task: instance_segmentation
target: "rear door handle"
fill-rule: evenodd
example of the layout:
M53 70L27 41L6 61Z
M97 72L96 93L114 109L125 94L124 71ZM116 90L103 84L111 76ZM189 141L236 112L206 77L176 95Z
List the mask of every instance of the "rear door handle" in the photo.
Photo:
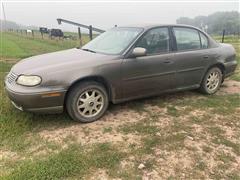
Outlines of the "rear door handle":
M210 57L207 55L202 57L205 59L208 59Z
M163 63L168 64L169 64L173 63L170 57L167 57L163 62Z

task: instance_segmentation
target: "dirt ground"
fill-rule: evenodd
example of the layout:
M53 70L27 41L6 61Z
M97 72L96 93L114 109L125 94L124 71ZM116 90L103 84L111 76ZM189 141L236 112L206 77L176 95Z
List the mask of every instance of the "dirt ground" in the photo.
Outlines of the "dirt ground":
M218 94L233 94L240 93L240 82L238 81L230 80L226 80L222 85L222 86L219 91Z
M240 156L232 152L230 148L222 145L218 146L211 143L212 133L206 133L206 128L198 124L191 124L191 135L186 135L183 141L185 148L174 151L169 151L159 148L155 148L153 153L150 155L150 159L154 156L155 164L151 170L143 169L143 174L142 179L156 179L167 178L173 176L174 178L177 172L182 172L179 177L183 179L187 178L186 174L191 173L193 167L196 166L196 162L200 164L204 164L205 168L204 172L198 172L199 177L211 178L210 174L214 174L219 165L224 164L224 162L216 161L216 157L221 152L225 152L235 159L232 163L230 169L226 170L230 172L236 170L240 173ZM46 130L39 132L40 136L48 141L52 141L60 144L65 147L67 138L73 143L77 142L83 144L92 144L100 142L110 142L114 144L120 144L127 149L132 144L141 145L141 138L145 135L140 135L134 132L125 134L118 130L121 126L142 121L148 117L148 113L144 112L140 113L135 111L124 105L120 105L116 110L110 111L99 121L88 124L79 124L60 129ZM174 117L167 115L167 108L146 104L145 107L149 112L153 112L158 114L160 118L153 124L162 130L167 129L173 125L173 121ZM226 80L217 95L235 94L240 92L240 82L230 80ZM194 110L177 118L183 123L189 120L189 117L202 117L208 114L208 111ZM225 132L226 137L239 144L239 139L235 138L237 133L236 129L223 125L219 125ZM104 170L92 174L91 179L110 179ZM226 117L215 114L213 118L214 123ZM133 166L134 156L133 159L123 162L124 166ZM203 147L211 149L211 152L205 152ZM157 135L161 136L161 133L169 133L160 131ZM149 157L145 156L145 163Z
M239 152L240 138L240 129L239 121L240 109L238 108L233 115L228 115L213 113L210 108L209 110L198 108L188 110L189 106L174 105L174 98L195 100L201 97L195 92L185 92L181 93L166 95L166 100L167 106L158 105L150 102L155 99L137 101L135 106L142 106L139 108L133 108L127 103L116 105L111 105L110 110L98 121L87 124L75 124L66 127L42 129L36 134L42 139L47 142L55 143L63 149L67 148L71 144L78 143L82 145L91 145L97 143L109 142L117 146L122 150L131 154L120 163L120 170L127 170L140 172L140 177L145 180L152 179L164 179L177 177L180 179L197 179L201 178L206 179L216 179L219 177L236 177L240 171L240 156ZM240 82L230 80L226 80L217 95L240 94ZM135 150L144 146L143 139L148 138L152 139L159 138L161 142L157 141L156 145L152 146L149 151L140 155L133 153L132 145ZM29 152L34 156L40 157L52 153L56 153L62 149L57 149L56 152L42 147L40 142L38 145L29 148ZM104 169L100 169L95 172L85 177L85 179L112 179ZM2 151L0 159L24 159L25 157L10 151ZM226 121L227 118L238 118L238 121L233 121L232 124ZM158 131L152 133L152 128L157 128ZM145 133L144 128L151 129ZM143 163L143 167L138 166ZM30 132L29 137L33 136ZM209 117L208 121L204 120ZM135 128L139 126L139 130ZM229 145L224 143L231 143Z

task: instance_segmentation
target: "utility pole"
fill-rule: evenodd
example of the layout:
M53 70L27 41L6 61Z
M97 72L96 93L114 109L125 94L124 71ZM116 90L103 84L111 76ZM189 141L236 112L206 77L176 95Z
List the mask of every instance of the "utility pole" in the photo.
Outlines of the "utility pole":
M5 10L3 2L2 1L1 7L2 5L3 18L4 20L2 26L2 31L4 28L4 24L6 29L6 23L7 25L6 21L6 17Z

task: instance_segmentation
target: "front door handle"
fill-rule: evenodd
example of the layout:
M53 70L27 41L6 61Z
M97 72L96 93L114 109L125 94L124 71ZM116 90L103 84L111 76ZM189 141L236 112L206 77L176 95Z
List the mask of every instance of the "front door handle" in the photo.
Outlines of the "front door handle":
M171 64L173 62L169 60L165 60L165 61L162 62L166 64Z
M202 57L205 59L208 59L210 57L207 55Z

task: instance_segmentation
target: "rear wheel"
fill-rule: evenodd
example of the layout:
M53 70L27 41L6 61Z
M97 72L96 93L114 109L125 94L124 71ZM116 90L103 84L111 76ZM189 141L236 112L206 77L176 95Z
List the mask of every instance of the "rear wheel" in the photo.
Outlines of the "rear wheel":
M82 82L84 83L80 83L73 88L69 93L66 103L66 107L69 114L72 118L74 120L81 122L92 122L98 119L104 114L107 109L108 105L108 96L105 89L100 83L94 82Z
M214 67L210 69L209 69L206 74L201 84L200 90L204 93L207 94L213 94L217 92L221 85L223 79L223 75L221 69L217 68L219 67Z

